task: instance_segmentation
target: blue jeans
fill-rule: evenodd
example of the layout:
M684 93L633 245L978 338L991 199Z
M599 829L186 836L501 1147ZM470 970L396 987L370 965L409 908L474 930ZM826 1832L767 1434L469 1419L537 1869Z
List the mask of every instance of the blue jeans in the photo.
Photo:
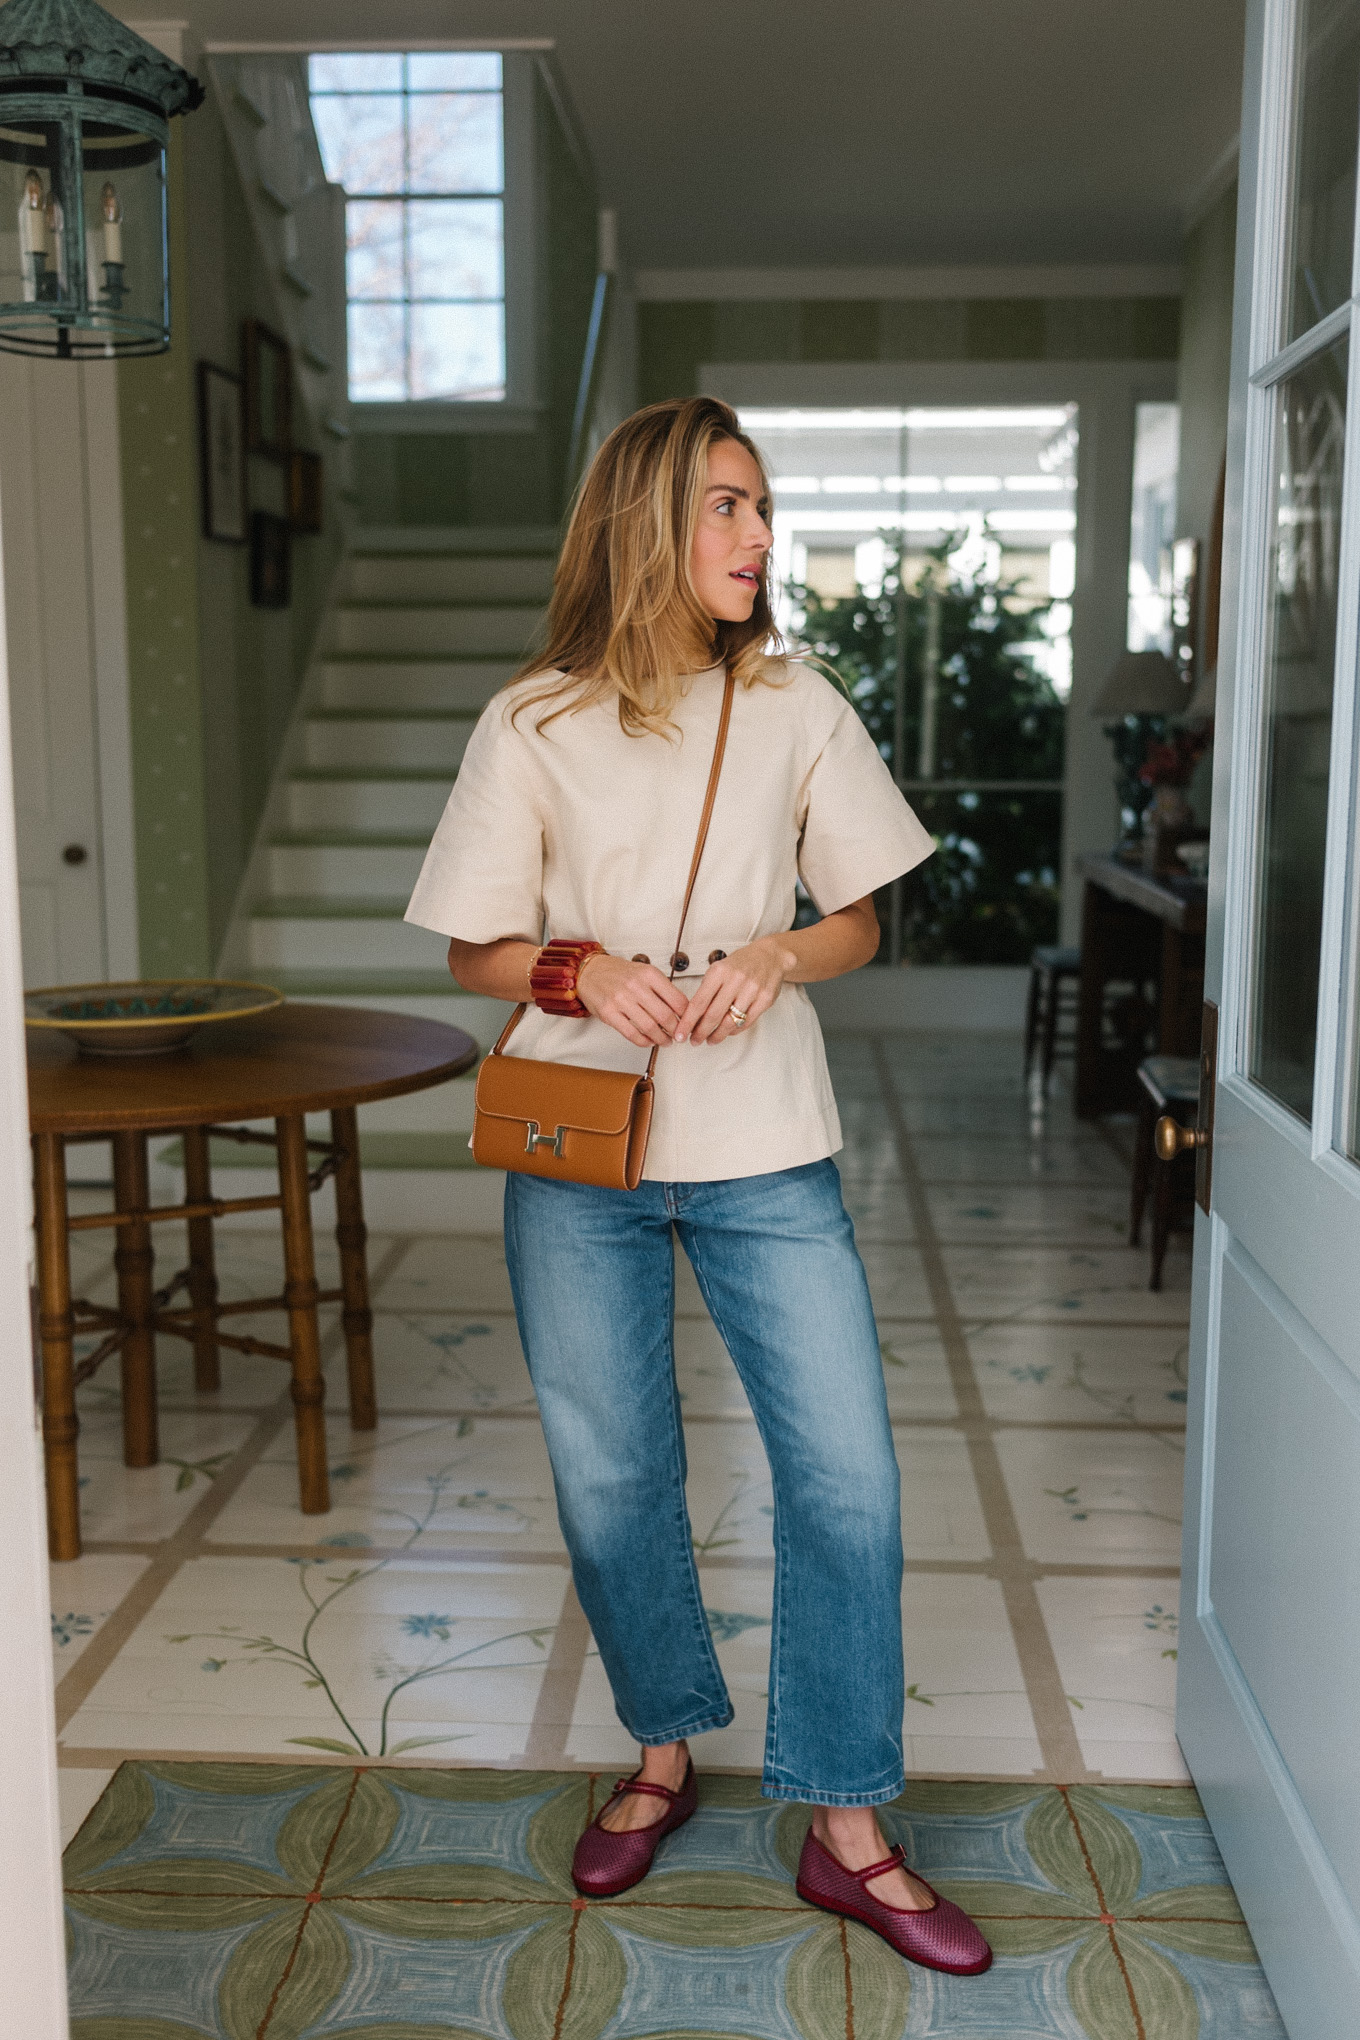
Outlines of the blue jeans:
M733 1712L703 1610L685 1495L686 1458L673 1358L674 1229L693 1267L706 1304L742 1378L768 1457L773 1479L775 1564L764 1795L827 1805L874 1805L893 1799L903 1789L900 1489L873 1310L834 1163L827 1160L750 1178L694 1183L643 1182L633 1193L510 1174L505 1197L506 1248L518 1319L552 1463L560 1518L578 1594L599 1648L621 1721L640 1744L666 1744L731 1722Z

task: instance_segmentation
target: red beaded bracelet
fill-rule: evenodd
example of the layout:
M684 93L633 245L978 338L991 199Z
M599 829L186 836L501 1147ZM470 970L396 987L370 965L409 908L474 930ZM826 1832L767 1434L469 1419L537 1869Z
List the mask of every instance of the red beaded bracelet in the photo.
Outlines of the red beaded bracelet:
M529 986L534 1003L544 1012L573 1017L588 1017L588 1009L577 995L577 977L582 964L589 956L603 952L599 942L553 939L539 950L530 967Z

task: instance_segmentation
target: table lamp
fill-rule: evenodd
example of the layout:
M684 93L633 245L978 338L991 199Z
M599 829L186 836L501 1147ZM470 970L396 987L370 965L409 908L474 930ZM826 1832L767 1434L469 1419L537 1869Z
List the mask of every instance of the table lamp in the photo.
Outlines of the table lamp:
M1119 848L1126 852L1141 836L1143 814L1156 790L1139 777L1152 743L1167 736L1172 719L1184 713L1190 693L1171 659L1156 649L1122 652L1110 669L1090 712L1103 721L1115 755L1115 786L1120 805L1123 834Z

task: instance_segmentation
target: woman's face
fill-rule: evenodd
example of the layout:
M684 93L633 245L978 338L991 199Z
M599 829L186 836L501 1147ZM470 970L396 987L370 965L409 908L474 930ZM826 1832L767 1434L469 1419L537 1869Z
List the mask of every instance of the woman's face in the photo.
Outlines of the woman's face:
M770 508L758 465L746 449L731 439L716 441L709 449L707 485L692 548L691 579L697 597L716 621L744 622L750 618L760 586L764 562L774 538L766 520Z

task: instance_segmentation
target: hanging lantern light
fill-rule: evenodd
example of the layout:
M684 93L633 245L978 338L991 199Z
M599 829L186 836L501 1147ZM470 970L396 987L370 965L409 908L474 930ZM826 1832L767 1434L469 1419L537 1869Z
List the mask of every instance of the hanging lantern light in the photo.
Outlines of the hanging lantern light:
M7 0L0 8L0 350L64 357L154 354L168 348L170 335L165 161L170 117L199 107L205 94L197 80L92 0Z

